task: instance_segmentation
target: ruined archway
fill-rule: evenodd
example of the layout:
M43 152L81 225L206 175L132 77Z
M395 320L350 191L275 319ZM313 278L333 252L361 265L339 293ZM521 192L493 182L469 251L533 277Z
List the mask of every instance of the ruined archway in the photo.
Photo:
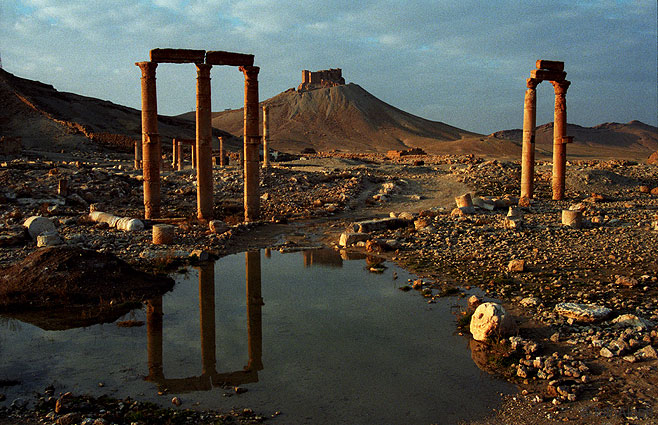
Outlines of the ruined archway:
M157 125L157 102L155 73L158 63L194 63L197 69L196 122L196 156L195 161L197 176L197 217L203 220L213 220L213 207L211 98L210 71L213 65L238 66L245 78L244 139L244 200L245 222L257 219L259 215L259 176L258 165L259 161L258 148L260 144L258 94L258 67L253 66L254 55L220 51L213 51L182 49L152 49L150 53L150 61L135 63L142 71L141 83L142 93L142 141L141 150L137 144L135 151L135 166L138 167L141 159L143 172L145 219L159 218L161 202L160 188L161 143Z
M531 77L527 79L527 89L525 94L523 132L521 184L521 198L532 198L534 190L535 138L536 116L536 86L543 81L550 81L554 87L555 97L553 148L553 163L552 184L553 200L564 200L565 184L566 154L566 144L571 142L572 138L566 136L566 93L570 84L564 71L564 62L541 60L537 60L536 69L531 71Z

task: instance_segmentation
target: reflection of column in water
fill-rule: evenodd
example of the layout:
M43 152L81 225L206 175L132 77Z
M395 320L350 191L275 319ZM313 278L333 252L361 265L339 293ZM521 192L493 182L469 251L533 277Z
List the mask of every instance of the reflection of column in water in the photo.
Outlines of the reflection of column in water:
M245 369L248 370L263 370L262 357L262 306L264 305L261 293L261 274L260 251L246 252L246 295L248 323L247 321L248 341L249 362Z
M313 262L311 251L302 251L303 259L303 264L305 268L311 267L311 266Z
M199 303L201 344L202 358L202 375L210 375L216 373L216 350L215 327L215 302L214 271L214 262L209 262L199 266Z
M163 319L162 296L152 299L147 302L147 349L149 376L145 379L153 381L164 378L163 369Z
M265 248L265 257L267 258L271 258L271 249L269 248Z

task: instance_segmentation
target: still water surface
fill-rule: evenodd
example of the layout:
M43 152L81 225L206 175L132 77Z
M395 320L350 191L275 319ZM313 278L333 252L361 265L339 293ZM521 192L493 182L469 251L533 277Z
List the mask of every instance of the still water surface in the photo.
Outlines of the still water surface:
M320 250L284 254L266 251L230 255L206 266L191 268L186 275L178 275L175 290L122 318L146 321L143 327L121 328L111 323L63 331L46 331L18 320L4 319L0 328L0 378L21 380L20 386L0 388L8 397L8 403L54 383L58 390L151 400L167 404L173 394L181 397L185 407L218 408L249 407L269 415L278 410L284 413L271 423L381 423L412 424L449 423L476 418L496 407L501 392L513 392L512 386L491 378L472 362L466 338L456 335L451 306L462 301L451 297L429 305L414 291L406 293L396 289L412 275L392 265L382 274L367 272L365 260L343 260L336 251ZM240 386L248 391L237 395L230 386ZM166 389L169 394L158 396L158 391Z

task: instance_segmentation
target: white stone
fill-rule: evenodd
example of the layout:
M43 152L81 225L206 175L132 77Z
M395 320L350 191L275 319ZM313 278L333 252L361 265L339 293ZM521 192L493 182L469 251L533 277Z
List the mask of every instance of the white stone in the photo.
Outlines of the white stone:
M586 322L592 322L604 319L610 315L611 309L601 306L573 303L559 303L554 307L555 312L560 315L565 317L574 319L575 321Z
M63 243L61 238L57 231L49 231L41 234L37 236L36 241L37 239L37 247L45 247L59 245Z
M40 216L31 216L24 222L23 226L27 228L27 230L32 239L36 239L40 234L47 232L56 232L55 226L49 218Z
M488 302L480 305L473 314L470 324L470 330L475 340L483 341L490 337L505 337L516 333L518 329L515 321L510 314L506 312L502 305L496 303Z

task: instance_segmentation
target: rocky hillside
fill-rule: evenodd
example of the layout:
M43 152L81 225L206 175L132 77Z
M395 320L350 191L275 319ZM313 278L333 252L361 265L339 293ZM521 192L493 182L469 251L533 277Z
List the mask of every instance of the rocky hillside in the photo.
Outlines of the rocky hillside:
M135 109L115 104L111 102L75 94L57 91L53 86L39 82L21 78L0 69L0 136L21 136L24 147L48 150L71 149L95 149L102 145L113 149L132 150L134 141L141 139L141 112ZM195 134L195 122L180 118L159 116L159 131L162 136L164 146L174 137L194 138ZM227 133L216 131L216 135L230 136Z

